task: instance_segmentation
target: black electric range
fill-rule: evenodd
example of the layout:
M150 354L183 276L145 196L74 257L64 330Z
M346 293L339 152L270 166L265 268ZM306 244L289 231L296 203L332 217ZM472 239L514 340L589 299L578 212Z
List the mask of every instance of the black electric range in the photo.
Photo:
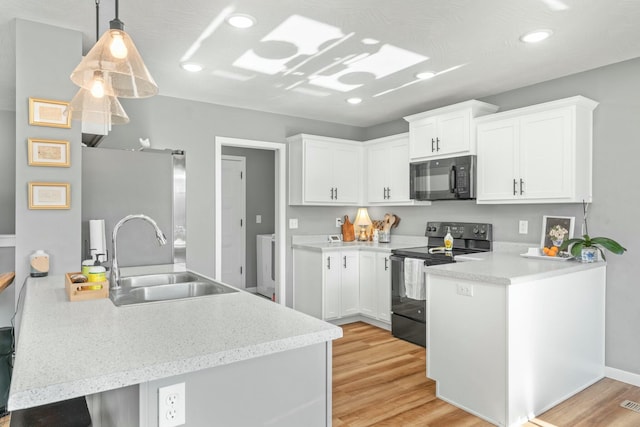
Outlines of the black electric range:
M417 281L414 275L407 279L412 283L406 283L405 265L407 261L415 266L416 261L425 268L435 265L454 263L456 256L460 255L492 251L492 225L483 223L437 222L428 222L425 233L428 238L428 246L392 250L391 261L392 287L392 334L397 337L417 344L426 347L426 285L423 274L419 277L423 279ZM444 238L448 230L454 239L452 251L444 251Z

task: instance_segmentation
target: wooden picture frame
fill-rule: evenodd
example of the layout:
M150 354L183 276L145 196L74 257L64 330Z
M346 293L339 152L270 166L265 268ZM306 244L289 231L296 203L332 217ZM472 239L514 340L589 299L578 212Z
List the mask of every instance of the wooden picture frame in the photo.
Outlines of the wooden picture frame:
M543 218L541 242L542 247L560 246L564 240L573 238L574 234L574 229L575 217L546 216L546 214Z
M28 138L28 166L35 166L62 167L70 167L70 145L69 141L61 140L55 140Z
M29 97L29 125L65 128L71 128L71 116L69 107L70 103L62 101L50 100Z
M28 197L29 209L70 209L70 184L68 183L40 182L28 182Z

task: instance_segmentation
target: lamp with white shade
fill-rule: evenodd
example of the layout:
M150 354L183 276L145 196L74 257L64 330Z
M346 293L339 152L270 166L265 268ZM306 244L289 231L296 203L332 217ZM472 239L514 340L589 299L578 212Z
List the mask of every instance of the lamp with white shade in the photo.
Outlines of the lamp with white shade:
M358 237L358 241L367 241L366 230L368 226L373 225L368 213L367 208L359 208L354 222L354 226L360 227L360 231Z

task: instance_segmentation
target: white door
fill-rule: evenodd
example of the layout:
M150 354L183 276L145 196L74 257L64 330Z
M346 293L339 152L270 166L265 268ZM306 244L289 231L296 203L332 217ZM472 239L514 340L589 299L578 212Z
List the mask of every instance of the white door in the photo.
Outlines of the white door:
M352 177L361 177L361 164L358 159L360 158L360 147L350 145L338 144L333 144L333 159L332 163L333 167L332 175L334 184L336 188L335 195L335 199L339 204L350 203L357 204L359 200L359 193L360 181Z
M377 299L377 315L378 319L387 322L391 322L391 266L390 253L376 253L375 268L374 273L376 277Z
M367 184L368 188L368 202L385 202L387 198L387 177L388 157L389 151L386 144L378 144L368 148L368 180ZM407 175L407 183L410 181ZM406 160L408 166L408 157Z
M387 196L389 200L396 201L406 201L410 200L410 174L409 151L408 141L404 138L390 143L390 150L388 156L388 169L390 173L389 180L390 185L387 191Z
M331 145L323 142L319 142L307 141L304 147L305 155L304 194L304 200L307 202L333 202L335 195L335 189L332 176L332 168L333 154Z
M447 114L440 116L438 120L438 138L435 145L437 155L441 155L468 152L470 149L470 113L467 111L461 111Z
M244 157L232 156L222 156L222 240L222 261L221 278L223 282L237 287L244 288L246 267L245 252L245 227L246 223L245 212L245 171L246 165Z
M340 316L341 286L341 258L340 253L332 252L325 256L323 260L325 272L324 277L323 316L323 320L329 320L338 318Z
M417 160L436 155L435 146L435 139L437 136L436 121L436 117L430 117L410 123L410 157L412 161Z
M477 180L477 202L496 200L511 200L518 197L519 179L518 159L519 155L518 144L518 123L513 118L494 122L480 124L477 128L478 159Z
M340 261L341 265L341 293L340 316L346 316L360 313L359 302L359 251L346 251L341 253Z

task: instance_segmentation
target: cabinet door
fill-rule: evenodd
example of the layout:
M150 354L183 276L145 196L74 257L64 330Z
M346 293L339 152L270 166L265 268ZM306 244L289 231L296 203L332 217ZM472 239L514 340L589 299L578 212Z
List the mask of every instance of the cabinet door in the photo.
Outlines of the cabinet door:
M368 162L367 181L367 197L369 202L385 202L389 185L387 178L389 171L387 170L390 166L388 161L392 160L388 158L389 150L386 144L377 144L367 148L368 153L367 158ZM408 153L407 155L407 169L408 167ZM409 179L407 174L407 184Z
M359 265L360 275L359 279L360 293L360 310L361 314L371 317L376 318L378 310L377 305L378 294L377 287L377 277L378 272L376 268L376 255L374 252L362 251L359 257L360 264Z
M377 298L377 318L382 321L387 322L391 322L391 268L390 253L376 253L375 274L376 278Z
M305 141L304 151L304 202L332 202L332 192L333 184L332 173L333 151L333 145L325 142Z
M342 267L340 254L336 252L324 255L324 294L323 298L324 308L323 310L324 320L338 319L340 315L341 293L341 271Z
M437 155L436 151L435 140L437 136L437 132L436 117L430 117L419 120L410 123L410 146L409 148L411 161L422 159L432 156Z
M340 265L341 269L341 306L340 315L343 316L351 315L359 313L359 251L347 251L341 253Z
M388 171L388 192L387 190L388 201L409 201L410 183L409 148L407 139L401 139L390 144L387 157Z
M571 192L574 174L573 169L571 139L572 119L571 113L567 108L525 116L520 121L520 175L523 187L521 197L528 199L550 199L571 197Z
M511 200L515 198L519 188L517 164L518 148L518 128L516 120L504 120L495 122L479 124L477 128L478 155L477 186L477 202L497 200Z
M470 125L470 112L465 110L438 116L438 134L435 146L436 150L433 154L437 155L445 155L459 153L468 153L471 148Z
M342 144L333 144L333 183L336 189L336 197L334 201L338 204L350 203L357 204L359 200L359 191L361 175L360 147Z

